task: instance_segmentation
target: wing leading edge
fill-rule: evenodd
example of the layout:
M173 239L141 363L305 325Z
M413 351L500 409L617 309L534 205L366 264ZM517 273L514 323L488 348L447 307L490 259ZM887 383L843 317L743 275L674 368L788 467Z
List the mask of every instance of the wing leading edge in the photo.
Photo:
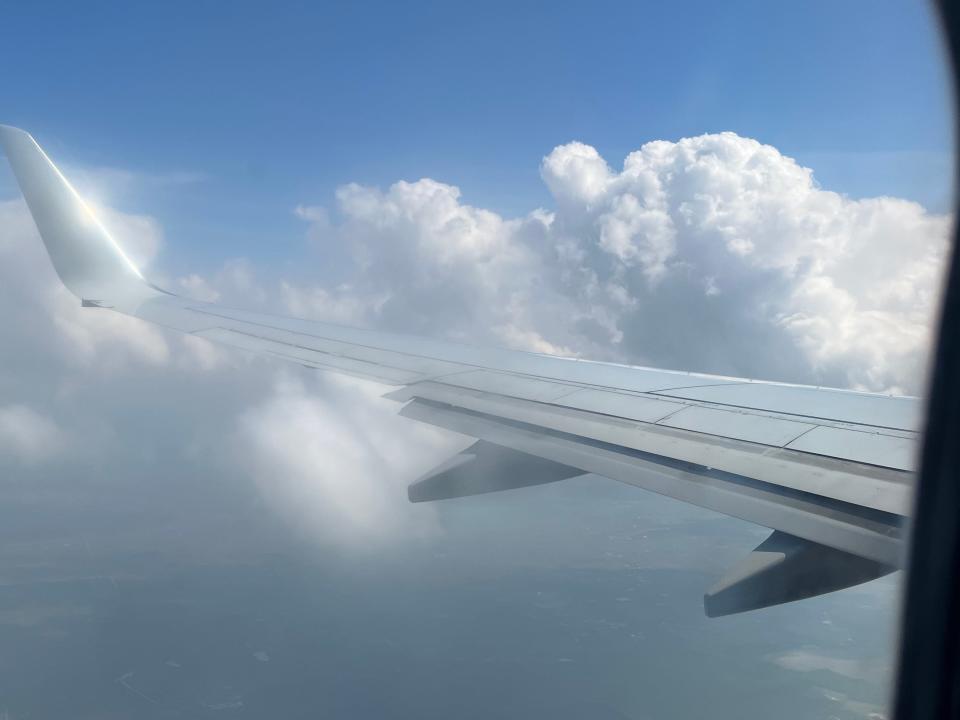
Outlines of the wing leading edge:
M149 284L74 189L28 133L0 125L0 139L54 267L64 284L88 307L107 308L224 345L312 367L371 379L399 388L387 396L404 404L402 415L478 438L477 444L410 486L410 501L435 500L534 485L583 474L597 474L768 527L773 534L704 596L708 615L723 615L807 597L879 577L903 565L903 523L911 508L912 482L922 405L915 399L560 358L517 351L483 348L244 311L185 299Z

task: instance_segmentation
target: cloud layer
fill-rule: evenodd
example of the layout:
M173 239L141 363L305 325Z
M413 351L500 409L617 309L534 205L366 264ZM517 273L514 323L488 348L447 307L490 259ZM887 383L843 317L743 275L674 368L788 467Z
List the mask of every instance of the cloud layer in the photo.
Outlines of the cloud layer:
M385 388L221 350L201 339L170 333L127 316L84 308L57 281L22 200L0 202L0 299L10 311L0 318L0 473L7 506L37 494L62 493L73 502L91 502L119 513L115 530L122 533L130 522L165 523L170 514L195 527L214 524L218 516L246 512L245 498L256 494L263 509L307 538L356 548L403 537L415 538L434 529L432 508L408 504L404 484L461 447L465 442L398 418L395 404L379 397ZM124 239L136 234L146 262L163 239L154 221L111 212L111 229L122 228ZM180 285L191 290L219 284L234 293L247 289L246 263L231 262L215 278L186 277Z
M920 392L949 221L896 197L853 200L818 187L810 170L757 141L726 133L643 145L615 172L593 147L576 142L557 147L542 160L541 173L554 198L554 208L511 219L464 203L457 188L431 179L396 183L385 190L350 184L338 189L335 209L305 204L296 210L307 224L305 255L325 282L264 281L247 260L231 259L214 275L167 279L172 289L201 297L345 323L549 352L681 369L890 391ZM376 386L338 379L218 349L109 312L84 309L57 282L22 201L0 202L0 299L8 310L0 320L0 462L10 492L36 484L69 483L72 488L110 486L133 502L164 502L166 488L177 487L203 504L204 493L223 482L249 486L271 510L312 534L343 542L419 534L431 526L431 510L408 505L403 486L465 443L396 417ZM146 265L164 244L158 221L109 210L105 220Z

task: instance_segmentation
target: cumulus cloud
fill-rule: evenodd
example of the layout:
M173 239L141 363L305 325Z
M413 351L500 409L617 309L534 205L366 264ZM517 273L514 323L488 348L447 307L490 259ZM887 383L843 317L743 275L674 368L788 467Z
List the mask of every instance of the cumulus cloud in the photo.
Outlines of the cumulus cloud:
M653 141L630 154L616 173L594 148L579 142L558 146L544 158L540 171L557 207L512 220L462 202L458 188L428 179L394 184L385 191L350 184L337 191L336 223L323 207L299 207L318 252L348 246L354 261L331 286L284 289L287 304L302 314L362 321L368 325L504 344L521 348L691 370L893 392L920 393L950 221L906 200L886 197L855 200L817 186L812 173L772 147L730 132L671 141Z

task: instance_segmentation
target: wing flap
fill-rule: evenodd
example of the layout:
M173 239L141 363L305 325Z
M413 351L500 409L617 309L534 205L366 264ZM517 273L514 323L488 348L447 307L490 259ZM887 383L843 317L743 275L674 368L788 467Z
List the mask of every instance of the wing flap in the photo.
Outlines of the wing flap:
M645 422L656 422L673 414L687 407L687 402L669 401L648 396L592 389L581 389L562 397L562 406L606 415Z
M787 447L793 450L857 462L874 464L906 471L914 470L918 450L916 440L912 438L897 437L873 431L822 426L818 427L790 442Z
M745 383L669 389L657 392L669 397L714 403L737 407L845 422L873 427L913 431L919 428L923 408L917 399L835 389L762 382L743 382Z
M576 391L577 387L568 384L485 370L474 370L446 376L442 379L446 384L497 395L515 397L522 399L545 402L556 402L561 398Z
M760 481L632 450L621 446L589 441L581 436L551 431L517 422L506 422L502 418L417 398L400 410L402 415L518 451L646 489L669 497L785 532L893 566L900 565L902 552L901 517Z
M677 412L657 421L657 424L678 429L691 431L778 447L786 446L792 441L815 428L814 424L776 418L758 414L734 410L693 405L685 407Z
M632 449L660 457L723 471L773 484L899 515L908 515L912 494L909 473L752 443L649 423L641 423L528 401L449 386L439 382L425 382L411 386L393 394L394 399L420 398L575 436Z

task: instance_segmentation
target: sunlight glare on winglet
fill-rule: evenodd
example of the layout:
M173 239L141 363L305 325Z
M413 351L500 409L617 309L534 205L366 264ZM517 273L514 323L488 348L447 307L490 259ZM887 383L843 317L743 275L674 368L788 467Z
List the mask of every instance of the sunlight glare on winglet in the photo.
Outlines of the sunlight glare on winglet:
M109 306L136 304L155 293L145 281L139 269L68 180L28 133L10 126L0 125L0 143L9 161L54 267L66 287L82 300Z
M45 152L31 137L31 140L46 161L71 193L76 201L86 214L89 219L95 224L129 268L138 278L143 279L143 275L135 264L124 251L120 245L104 225L96 213L51 160Z

